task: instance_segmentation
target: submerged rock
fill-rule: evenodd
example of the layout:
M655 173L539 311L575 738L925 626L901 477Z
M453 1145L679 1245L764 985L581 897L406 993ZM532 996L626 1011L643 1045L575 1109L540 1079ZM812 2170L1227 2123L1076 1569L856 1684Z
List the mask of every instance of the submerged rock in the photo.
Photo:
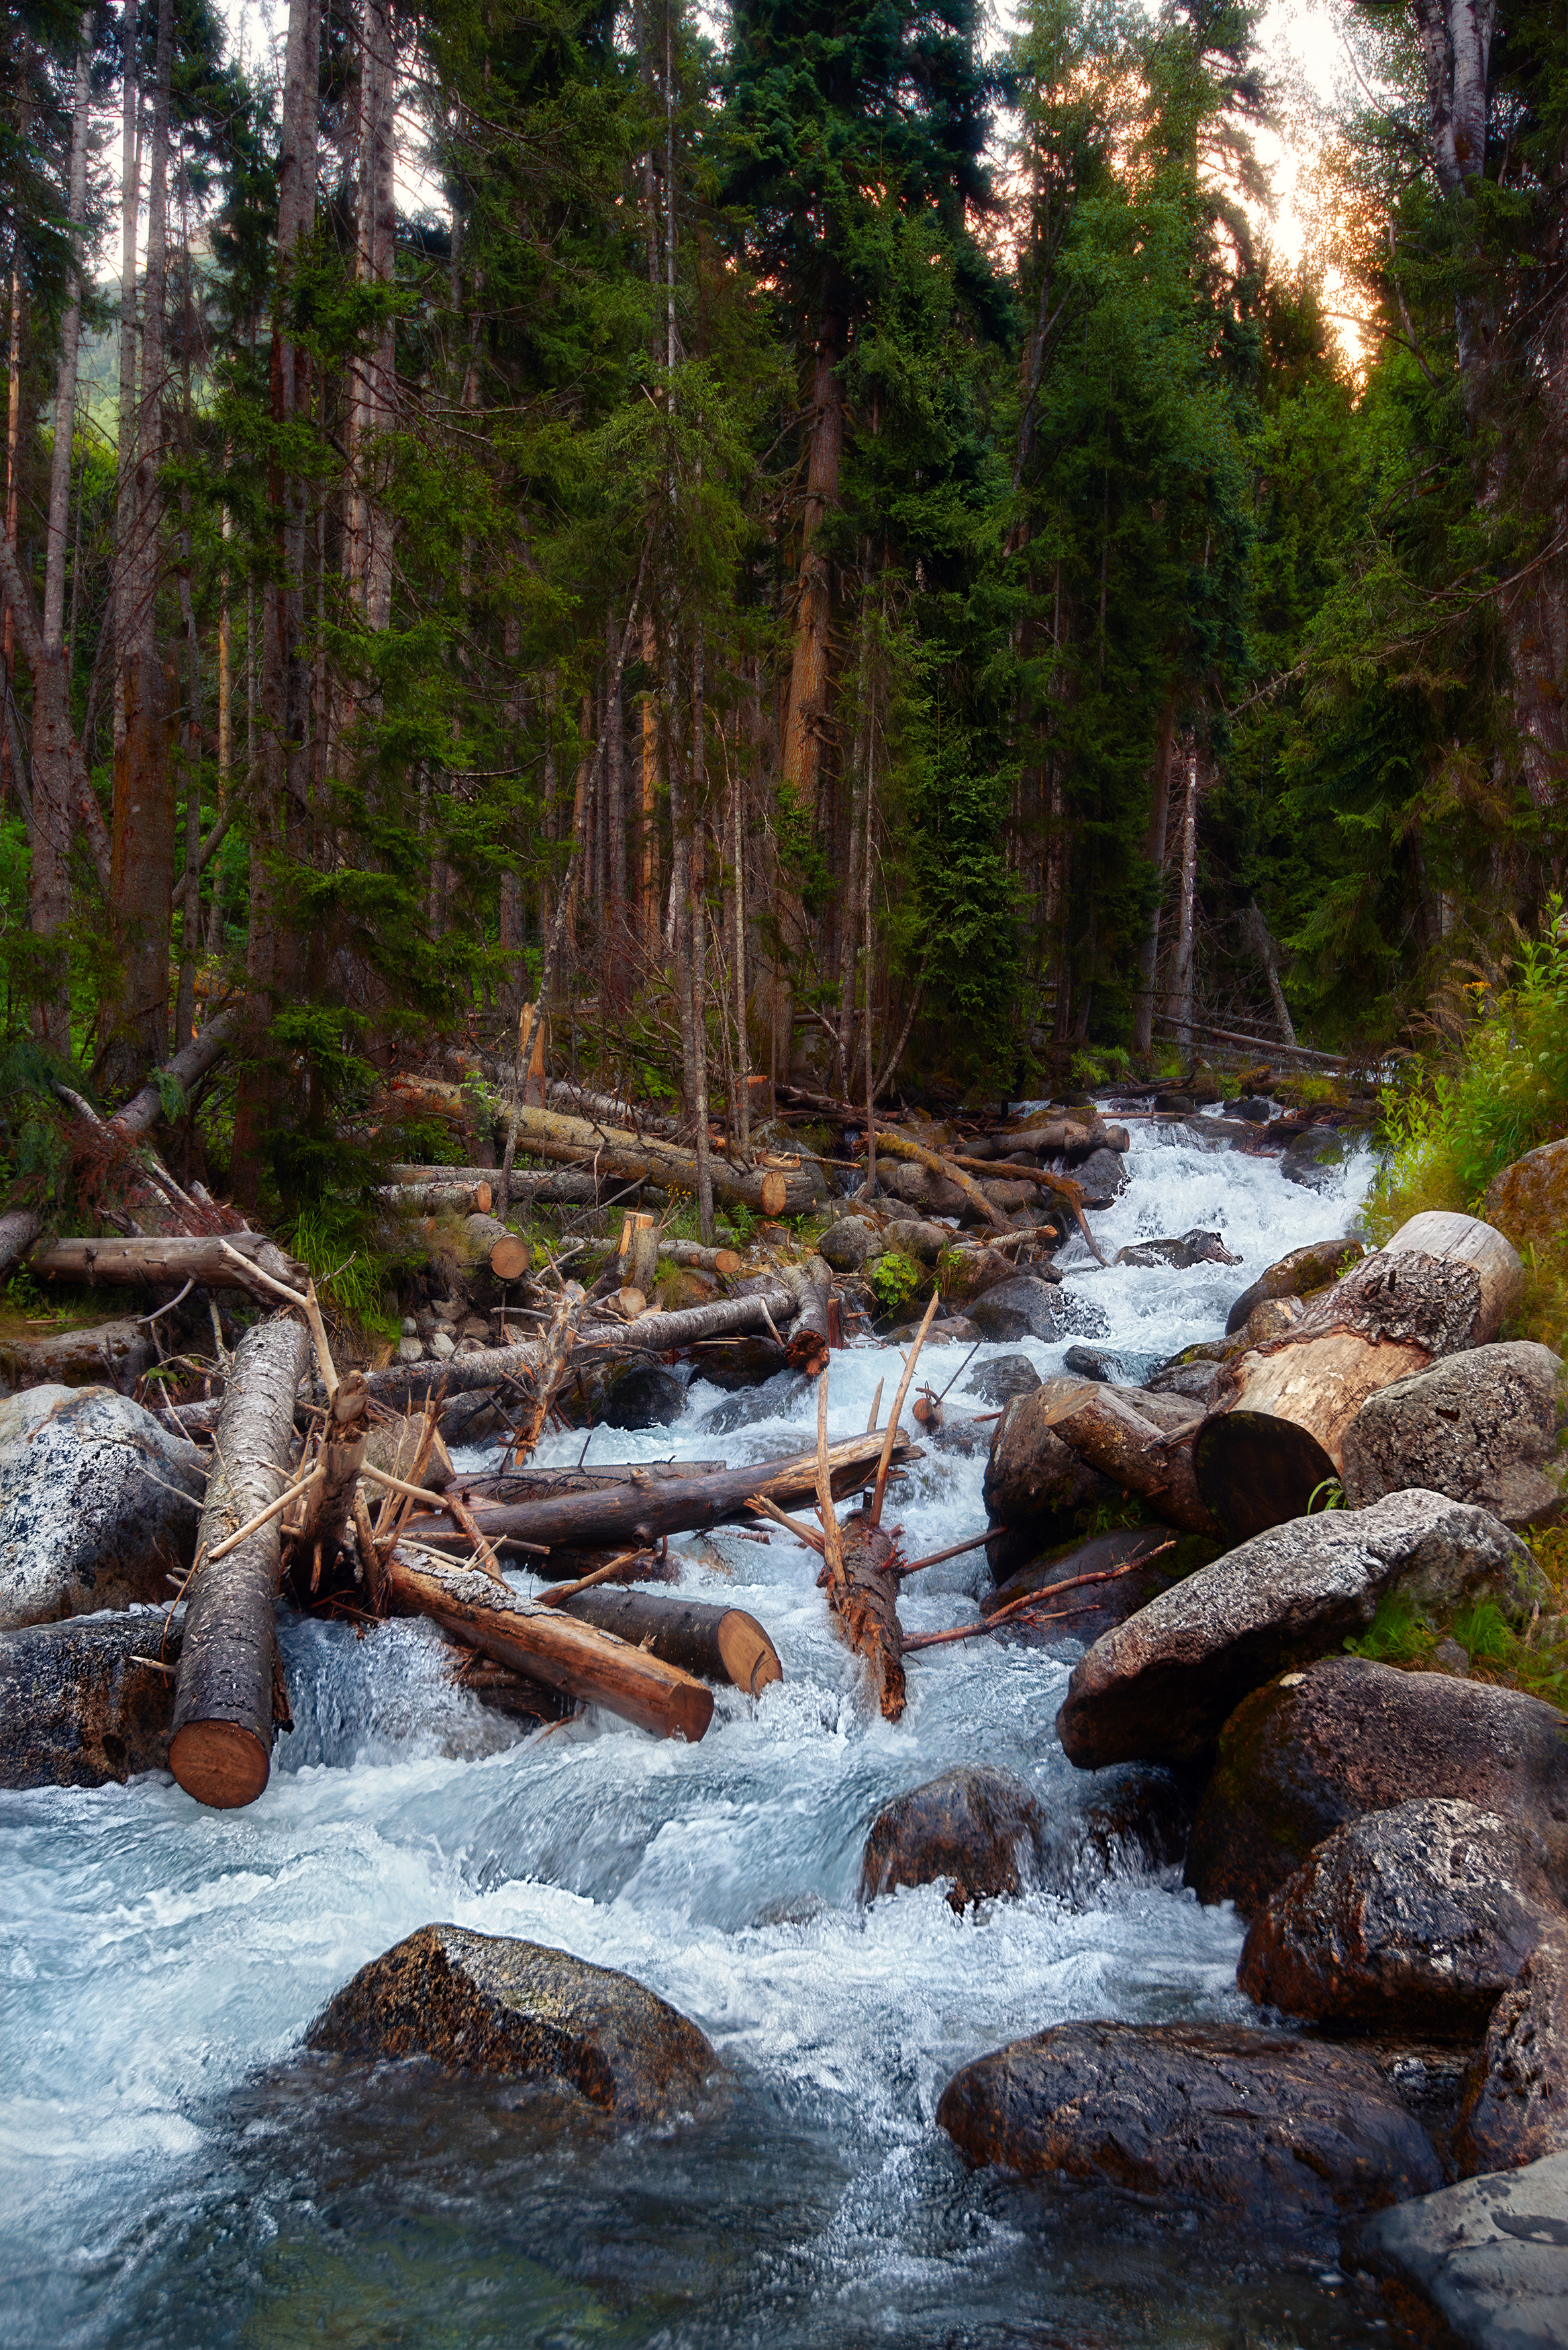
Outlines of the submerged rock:
M1105 2022L1068 2023L1018 2041L968 2065L948 2084L936 2120L975 2163L1002 2165L1028 2178L1057 2173L1190 2206L1275 2236L1335 2228L1345 2217L1426 2193L1439 2184L1442 2171L1427 2136L1370 2054L1345 2047L1213 2024L1136 2025Z
M1239 1986L1252 2000L1313 2021L1389 2032L1466 2033L1477 2030L1554 1921L1568 1926L1545 1874L1545 1851L1539 1839L1492 1813L1456 1799L1424 1796L1342 1826L1314 1850L1252 1921L1238 1968Z
M947 1879L949 1906L959 1911L989 1897L1016 1898L1035 1877L1035 1852L1045 1814L1027 1784L1013 1773L1001 1769L959 1766L887 1805L870 1826L863 1854L859 1898L867 1903L899 1887Z
M1540 1834L1555 1886L1568 1888L1568 1720L1552 1705L1521 1693L1434 1673L1407 1672L1360 1659L1338 1656L1310 1666L1250 1695L1222 1728L1217 1760L1194 1823L1186 1878L1207 1904L1232 1898L1243 1915L1252 1915L1313 1851L1345 1823L1426 1796L1453 1797Z
M601 1414L605 1425L624 1430L638 1430L658 1426L669 1426L680 1417L686 1402L686 1378L657 1361L635 1360L619 1371L609 1385Z
M633 1978L529 1941L482 1935L451 1924L425 1927L361 1969L309 2027L307 2047L378 2060L426 2056L451 2069L563 2085L623 2123L664 2123L704 2103L721 2069L716 2054L701 2031Z
M1158 1239L1120 1249L1115 1261L1117 1264L1146 1268L1162 1265L1177 1270L1186 1270L1201 1263L1238 1264L1241 1260L1225 1248L1221 1234L1195 1228L1179 1238Z
M179 1664L183 1616L164 1608L81 1618L0 1635L0 1786L16 1789L47 1785L93 1787L166 1768L174 1700L172 1669Z
M966 1378L963 1393L995 1406L1004 1406L1012 1397L1025 1394L1042 1386L1041 1375L1026 1355L1018 1354L998 1357L979 1366Z
M1568 1925L1556 1924L1526 1959L1514 1983L1504 1991L1490 2017L1482 2044L1467 2073L1452 2150L1462 2174L1509 2168L1551 2155L1568 2154Z
M31 1388L0 1403L0 1629L169 1598L169 1575L182 1576L192 1565L207 1459L195 1446L170 1433L149 1411L108 1389L53 1386Z
M1241 1700L1287 1667L1318 1658L1368 1627L1385 1593L1406 1593L1417 1607L1451 1607L1469 1596L1493 1592L1512 1613L1526 1604L1537 1574L1525 1545L1486 1512L1427 1492L1405 1492L1357 1513L1337 1512L1294 1520L1253 1537L1181 1583L1096 1644L1075 1667L1056 1726L1068 1757L1082 1768L1136 1759L1189 1762L1206 1753Z
M966 1316L987 1340L1002 1341L1028 1336L1054 1344L1064 1333L1063 1297L1059 1284L1023 1273L996 1284L967 1303Z
M1472 2350L1560 2350L1568 2334L1568 2154L1557 2154L1520 2169L1489 2175L1418 2198L1378 2215L1361 2234L1360 2253L1380 2269L1392 2270L1418 2287L1450 2331L1450 2338Z
M1563 1359L1544 1346L1524 1341L1490 1345L1444 1358L1374 1393L1362 1406L1345 1434L1342 1479L1349 1505L1359 1510L1396 1490L1419 1486L1476 1503L1515 1528L1553 1522L1564 1507L1564 1465L1559 1448L1568 1405Z

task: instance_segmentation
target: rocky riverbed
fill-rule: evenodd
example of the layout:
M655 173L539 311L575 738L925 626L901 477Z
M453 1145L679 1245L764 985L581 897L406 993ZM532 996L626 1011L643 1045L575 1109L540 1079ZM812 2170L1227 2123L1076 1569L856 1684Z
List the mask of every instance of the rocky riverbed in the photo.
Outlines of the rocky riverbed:
M1075 1772L1055 1731L1077 1648L981 1639L910 1657L909 1712L894 1726L868 1712L815 1586L816 1559L779 1532L764 1545L722 1531L677 1545L684 1586L753 1612L774 1638L785 1676L758 1701L726 1690L701 1746L661 1745L598 1716L528 1737L452 1681L447 1653L428 1627L295 1624L286 1636L296 1716L264 1797L241 1815L202 1812L164 1778L0 1796L5 1871L4 2325L17 2344L275 2342L313 2330L353 2343L977 2343L1386 2344L1392 2307L1340 2264L1346 2209L1441 2187L1443 2129L1498 2127L1495 2094L1538 2005L1559 1997L1549 1957L1514 1992L1499 2046L1467 2090L1450 2042L1334 2052L1319 2039L1262 2037L1270 2017L1236 1983L1249 1925L1275 1884L1182 1884L1189 1758ZM1234 1302L1288 1251L1347 1232L1369 1169L1355 1155L1303 1184L1183 1125L1134 1130L1127 1187L1095 1228L1134 1260L1101 1270L1075 1246L1060 1259L1074 1330L990 1342L960 1374L952 1403L976 1411L1024 1365L1050 1376L1075 1344L1104 1347L1134 1380L1189 1341L1219 1337ZM419 1994L420 2037L376 2042L331 2025L359 1970L435 1923L541 1946L635 1978L685 2047L691 2097L593 2096L590 2047L572 2102L538 2064L452 2075L452 2033L488 2032L491 2005ZM606 1458L760 1458L808 1441L815 1390L790 1376L735 1395L694 1379L670 1427L594 1439ZM983 1524L984 1448L935 1445L893 1499L909 1555L940 1548ZM1463 1883L1477 1835L1511 1838L1493 1775L1407 1788L1361 1737L1356 1769L1388 1780L1374 1805L1446 1798L1443 1897ZM973 1623L985 1569L971 1556L917 1577L900 1602L909 1633ZM1501 1966L1558 1864L1546 1839L1511 1849L1513 1898L1472 1970ZM833 1356L831 1435L858 1431L898 1354L874 1346ZM1227 2123L1261 2081L1301 2147L1253 2163ZM1289 1902L1252 1934L1253 1987L1266 1995L1270 1967L1312 1972ZM1320 1772L1302 1852L1365 1809ZM1094 2083L1115 2158L1064 2137L1060 2115ZM1147 1242L1218 1232L1224 1252L1172 1266ZM1368 1854L1352 1842L1323 1907L1347 1909ZM1169 2116L1213 2107L1215 2126L1182 2150ZM1206 1848L1220 1877L1231 1837L1210 1818ZM926 1367L939 1386L963 1354L939 1347Z

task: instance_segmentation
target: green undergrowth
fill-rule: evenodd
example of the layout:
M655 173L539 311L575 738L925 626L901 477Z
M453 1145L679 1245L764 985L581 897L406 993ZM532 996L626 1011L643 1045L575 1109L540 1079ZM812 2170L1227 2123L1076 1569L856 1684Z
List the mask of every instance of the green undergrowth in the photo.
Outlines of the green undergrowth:
M1410 1597L1397 1592L1385 1595L1366 1632L1344 1643L1350 1654L1406 1670L1443 1669L1438 1651L1450 1642L1465 1652L1469 1677L1536 1695L1562 1707L1568 1701L1568 1527L1535 1531L1525 1537L1549 1592L1535 1620L1518 1630L1509 1623L1496 1599L1485 1596L1443 1620L1424 1617Z
M372 1241L373 1220L369 1210L352 1200L326 1197L308 1205L302 1205L279 1235L284 1246L309 1270L318 1295L337 1316L371 1339L396 1340L400 1323L391 1286L391 1264Z
M926 1278L923 1269L911 1258L901 1251L890 1249L869 1264L866 1276L882 1312L896 1315L922 1289Z

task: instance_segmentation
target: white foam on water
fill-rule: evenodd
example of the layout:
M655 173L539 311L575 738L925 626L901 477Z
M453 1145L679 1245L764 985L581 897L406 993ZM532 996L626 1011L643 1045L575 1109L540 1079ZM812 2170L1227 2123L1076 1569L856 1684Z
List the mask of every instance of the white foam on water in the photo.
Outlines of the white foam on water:
M854 1894L866 1827L883 1803L958 1762L1001 1762L1023 1773L1058 1817L1078 1787L1053 1733L1068 1659L981 1639L912 1656L905 1720L890 1726L871 1711L815 1586L815 1557L776 1528L766 1545L720 1532L683 1544L683 1587L753 1611L774 1637L786 1678L757 1702L724 1690L700 1746L660 1743L599 1714L524 1739L451 1682L449 1653L428 1626L293 1625L286 1642L296 1727L260 1801L241 1813L203 1812L170 1783L0 1795L6 1866L0 1877L0 2327L18 2341L109 2340L123 2280L80 2303L83 2251L191 2191L223 2093L297 2046L310 2020L360 1964L432 1919L531 1938L628 1971L669 1999L781 2097L834 2136L850 2171L840 2218L812 2252L825 2293L883 2295L889 2322L929 2288L913 2220L937 2096L957 2065L1011 2037L1071 2018L1241 2014L1233 1980L1241 1928L1167 1881L1107 1882L1085 1907L1042 1890L958 1918L934 1887L859 1908ZM1370 1170L1354 1156L1324 1194L1283 1183L1276 1163L1208 1149L1189 1128L1137 1127L1127 1194L1093 1223L1105 1250L1198 1226L1220 1232L1240 1263L1180 1272L1097 1267L1080 1247L1064 1258L1068 1289L1104 1317L1104 1345L1143 1365L1220 1329L1234 1296L1285 1250L1350 1228ZM814 1440L815 1390L786 1381L761 1417L729 1433L702 1424L740 1403L697 1378L674 1428L596 1438L594 1458L764 1458ZM982 1460L931 1451L893 1492L907 1555L941 1547L983 1527ZM829 1427L834 1439L864 1430L878 1380L891 1399L902 1357L881 1345L833 1356ZM922 1575L900 1598L907 1631L973 1621L978 1556ZM1065 1349L1029 1340L982 1348L975 1365L1010 1352L1054 1370ZM962 1357L936 1348L923 1367L940 1385ZM51 2327L51 2296L71 2282L73 2316ZM546 1442L542 1461L575 1459L581 1438Z

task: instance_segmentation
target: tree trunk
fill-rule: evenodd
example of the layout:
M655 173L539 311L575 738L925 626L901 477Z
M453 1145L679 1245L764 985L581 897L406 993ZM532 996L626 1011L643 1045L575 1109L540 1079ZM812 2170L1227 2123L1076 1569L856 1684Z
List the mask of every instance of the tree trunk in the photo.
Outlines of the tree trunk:
M557 1603L558 1611L615 1636L700 1679L740 1688L754 1697L784 1676L773 1641L754 1617L740 1610L673 1596L602 1587L581 1592Z
M801 567L797 593L788 712L785 723L782 776L808 826L815 826L818 802L823 739L827 723L832 592L829 563L820 543L822 524L838 499L844 434L843 395L836 373L842 338L838 320L826 316L820 325L815 355Z
M392 422L395 369L395 321L376 328L370 348L352 362L348 449L351 476L346 558L350 596L372 633L385 630L390 619L391 554L389 524L378 495L385 468L375 442ZM394 132L395 65L388 0L361 0L359 29L358 276L361 285L390 284L395 264Z
M1261 910L1253 903L1246 908L1240 919L1242 930L1254 956L1265 973L1276 1020L1283 1043L1293 1050L1296 1044L1295 1033L1279 974L1279 952Z
M529 1154L571 1164L591 1164L597 1172L618 1179L674 1186L696 1193L698 1167L693 1154L659 1138L623 1132L552 1112L519 1107L515 1129L517 1141ZM739 1170L723 1161L710 1163L714 1197L761 1212L765 1169ZM785 1175L784 1212L801 1213L812 1207L815 1195L810 1178L803 1173Z
M167 1112L166 1104L171 1090L184 1098L225 1053L239 1025L237 1012L228 1010L218 1014L108 1122L119 1132L139 1138L146 1135ZM244 1245L244 1235L234 1236L235 1245Z
M1439 1358L1491 1342L1523 1279L1520 1261L1502 1236L1475 1219L1438 1212L1413 1218L1383 1249L1362 1260L1288 1331L1224 1365L1215 1388L1215 1406L1194 1441L1198 1491L1239 1539L1305 1513L1314 1491L1339 1477L1345 1433L1368 1396Z
M221 1236L185 1238L62 1238L33 1254L28 1268L40 1277L95 1286L103 1282L133 1285L180 1285L192 1281L203 1286L247 1289L270 1304L277 1301L261 1284L249 1282L224 1247L285 1285L303 1289L308 1274L262 1235L244 1232Z
M1153 777L1153 790L1146 853L1154 875L1155 895L1139 955L1138 1006L1135 1024L1134 1050L1146 1057L1151 1051L1156 973L1158 967L1168 820L1170 768L1175 711L1174 699L1168 698L1161 712Z
M14 1265L23 1258L35 1243L42 1228L42 1220L37 1211L25 1207L0 1211L0 1276L6 1274Z
M328 1568L346 1537L366 1451L369 1397L364 1375L357 1370L347 1373L337 1384L328 1410L317 1465L319 1477L308 1498L302 1521L289 1537L297 1586L307 1582L310 1593L319 1590L323 1565Z
M138 586L137 239L140 210L140 139L139 26L140 0L124 0L121 20L122 93L119 338L118 387L117 508L113 586L115 675L133 640L132 618ZM124 732L124 698L118 687L113 693L113 743L118 754Z
M749 1522L748 1503L764 1497L784 1507L814 1498L816 1489L815 1451L703 1477L629 1482L613 1488L516 1504L498 1504L474 1511L483 1534L575 1549L606 1549L635 1543L644 1546L662 1535L705 1529L730 1518ZM829 1448L828 1465L836 1499L858 1492L874 1481L884 1440L882 1433L871 1433ZM899 1442L891 1456L896 1467L922 1457L919 1447ZM462 1531L454 1519L431 1518L428 1529L446 1535ZM422 1523L414 1531L422 1535L428 1526Z
M256 1326L242 1338L217 1433L214 1460L198 1532L198 1562L189 1588L169 1766L185 1791L213 1808L234 1808L254 1801L267 1784L275 1722L289 1719L276 1638L275 1615L281 1539L280 1519L274 1516L219 1561L206 1555L278 1497L289 1481L296 1391L309 1357L307 1334L297 1322L277 1321Z
M843 1573L828 1584L828 1604L836 1624L847 1645L863 1659L883 1718L892 1722L900 1720L906 1701L901 1629L897 1612L898 1583L888 1564L894 1548L891 1537L866 1513L857 1512L844 1521L838 1532Z
M1060 1397L1047 1421L1055 1435L1086 1464L1147 1504L1163 1522L1182 1531L1214 1536L1224 1531L1219 1518L1199 1494L1193 1467L1192 1444L1202 1420L1196 1409L1186 1428L1167 1429L1142 1416L1134 1400L1106 1385L1058 1378L1044 1384Z
M1166 1006L1169 1017L1181 1024L1191 1023L1194 983L1199 756L1195 740L1182 748L1184 775L1180 890L1177 954Z
M712 1692L699 1680L646 1650L566 1616L566 1611L525 1600L492 1577L400 1548L388 1561L388 1587L392 1605L401 1613L427 1615L451 1638L552 1689L587 1703L597 1704L659 1737L681 1737L693 1744L703 1737L713 1714Z

